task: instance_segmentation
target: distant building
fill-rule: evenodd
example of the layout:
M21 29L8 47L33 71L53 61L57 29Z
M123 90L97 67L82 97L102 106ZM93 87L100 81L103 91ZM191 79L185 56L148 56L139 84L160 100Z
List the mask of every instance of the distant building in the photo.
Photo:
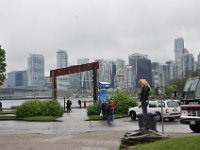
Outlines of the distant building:
M57 54L57 68L64 68L68 67L68 55L66 51L67 50L60 50L60 49L56 52Z
M13 71L8 73L7 74L7 80L6 78L7 87L11 87L22 86L26 86L28 85L27 76L27 71Z
M195 63L194 64L194 59L193 55L188 52L184 53L184 60L183 58L184 62L184 75L188 72L194 71L194 67Z
M166 63L169 67L169 80L172 80L176 78L176 66L174 61L170 60L168 61L166 61Z
M64 50L60 50L60 49L56 52L57 54L57 69L65 68L68 67L68 55L66 51ZM57 88L58 90L62 90L66 91L68 88L70 86L68 81L69 75L63 75L65 76L61 76L57 77Z
M152 70L152 87L158 87L159 81L159 63L157 62L152 62L151 66Z
M175 48L174 46L175 55L176 71L176 77L179 78L184 76L184 70L183 72L184 67L183 69L184 63L183 59L184 49L184 39L182 38L179 38L175 39Z
M172 61L167 61L166 64L160 64L157 62L153 62L152 65L152 87L159 87L161 83L161 79L163 84L163 86L168 84L171 80L175 78L175 63ZM162 76L162 79L161 78Z
M44 86L46 90L50 90L48 91L51 92L52 88L51 78L49 76L45 76L45 84L44 85L46 86ZM50 93L50 94L51 94L52 93Z
M163 79L164 83L163 81L163 86L167 85L169 83L170 79L170 74L169 65L165 64L160 64L159 69L159 76L163 75L162 76ZM159 80L161 80L160 78Z
M151 65L151 60L149 60L147 55L144 55L136 53L135 54L129 55L129 65L132 66L133 70L133 72L135 79L134 78L135 87L141 87L139 86L137 81L140 79L146 79L151 86L152 86L152 82Z
M78 82L79 84L79 89L83 92L85 90L91 90L92 88L92 71L85 71L77 74L79 74ZM78 65L85 64L89 63L89 58L79 58L78 60L77 58L77 63Z
M99 59L95 61L99 61L99 68L98 73L99 77L99 81L103 81L108 82L112 84L112 86L114 86L112 82L113 80L112 81L113 77L113 74L115 74L115 72L113 72L113 66L114 68L113 61L103 60L104 59Z
M133 87L134 84L134 82L133 78L134 80L133 74L133 70L132 66L128 65L126 67L126 83L127 87L126 85L127 89L133 89L134 85Z
M200 70L200 52L197 56L197 61L195 66L195 70Z
M125 81L126 79L126 63L125 61L121 59L117 59L116 62L116 69L115 82L115 86L113 87L120 89L125 89L126 87Z
M197 56L197 62L199 62L200 64L200 52Z
M28 86L44 86L44 56L39 54L30 54L28 58L28 67L27 71L28 75Z

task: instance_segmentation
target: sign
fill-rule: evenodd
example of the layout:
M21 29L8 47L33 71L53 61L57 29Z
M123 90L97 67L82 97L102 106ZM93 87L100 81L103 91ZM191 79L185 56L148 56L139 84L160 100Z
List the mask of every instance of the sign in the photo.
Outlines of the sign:
M111 84L112 83L106 82L99 82L99 86L98 84L99 88L99 89L103 89L103 88L107 89L112 87Z
M103 89L104 90L100 90L99 93L99 108L101 109L102 108L102 104L104 100L108 100L108 95L107 90Z

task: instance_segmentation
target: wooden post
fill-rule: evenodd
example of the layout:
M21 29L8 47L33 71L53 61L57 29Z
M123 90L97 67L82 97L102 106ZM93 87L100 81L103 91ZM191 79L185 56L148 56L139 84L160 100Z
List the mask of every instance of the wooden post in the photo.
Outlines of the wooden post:
M98 82L97 79L97 67L95 63L93 66L93 97L94 103L97 99L98 101L98 95L97 82Z
M52 71L52 99L57 100L57 85L56 78L54 74L54 71Z

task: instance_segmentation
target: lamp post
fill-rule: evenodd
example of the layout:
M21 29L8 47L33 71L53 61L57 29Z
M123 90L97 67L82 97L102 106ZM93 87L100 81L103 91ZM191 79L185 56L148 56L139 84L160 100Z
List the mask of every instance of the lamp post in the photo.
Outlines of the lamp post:
M163 76L164 75L160 74L160 89L161 103L161 112L162 126L162 134L164 134L164 129L163 116L163 96L164 92L163 94L164 90L163 87L164 89L163 84Z

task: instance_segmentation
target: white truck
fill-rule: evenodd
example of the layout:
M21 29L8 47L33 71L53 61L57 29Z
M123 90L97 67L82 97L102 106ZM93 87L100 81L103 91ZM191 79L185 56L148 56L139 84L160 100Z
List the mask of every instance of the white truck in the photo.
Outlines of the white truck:
M185 85L182 96L181 100L182 102L181 108L181 112L180 123L184 124L188 124L189 125L191 130L197 133L200 133L200 77L198 77L194 78L188 79Z

